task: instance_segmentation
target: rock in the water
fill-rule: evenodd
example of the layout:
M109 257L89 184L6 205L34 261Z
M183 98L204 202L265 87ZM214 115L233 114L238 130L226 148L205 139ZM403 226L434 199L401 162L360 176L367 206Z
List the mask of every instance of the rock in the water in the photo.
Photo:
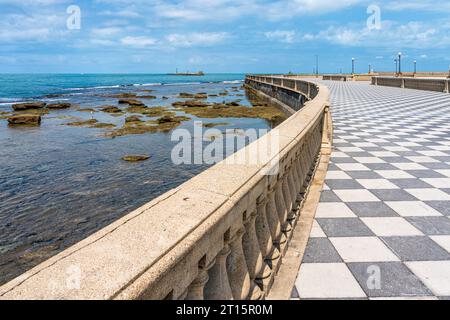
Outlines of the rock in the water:
M122 156L122 160L130 162L135 162L148 160L150 157L151 156L143 155L127 155L123 157Z
M208 97L206 93L198 93L194 94L183 92L179 94L179 98L185 98L202 99L207 99Z
M134 99L120 99L119 102L119 104L127 104L131 106L144 106L146 105L142 102L138 100Z
M12 107L15 111L21 111L33 109L41 109L45 107L47 103L38 101L36 102L21 103L13 104Z
M119 108L115 106L104 106L102 108L101 106L101 110L104 112L111 113L119 113L123 111Z
M125 119L126 124L127 123L136 122L142 122L141 118L139 116L133 115L134 116L130 116Z
M189 100L185 101L178 101L171 104L175 107L190 107L194 108L195 107L199 108L208 107L209 105L210 104L197 100Z
M55 103L51 104L48 104L46 107L49 109L67 109L71 107L71 104L69 103Z
M8 122L10 126L22 125L35 126L39 126L41 122L41 116L36 114L21 114L19 115L14 115L8 118Z

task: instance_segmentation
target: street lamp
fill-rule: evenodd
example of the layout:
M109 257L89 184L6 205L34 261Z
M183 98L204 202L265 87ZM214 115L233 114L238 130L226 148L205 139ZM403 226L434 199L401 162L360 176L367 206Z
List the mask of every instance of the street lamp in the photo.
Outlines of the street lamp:
M352 58L352 75L355 74L355 58Z
M398 54L398 62L399 60L398 65L399 74L400 76L402 72L401 71L401 60L402 54L400 51Z
M397 77L398 73L398 59L396 58L394 59L395 63L395 74Z
M417 62L418 61L414 60L414 74L418 73L417 72Z
M318 79L319 71L319 59L318 55L315 55L316 59L316 76Z
M372 67L370 63L369 65L369 74L373 73L372 72Z

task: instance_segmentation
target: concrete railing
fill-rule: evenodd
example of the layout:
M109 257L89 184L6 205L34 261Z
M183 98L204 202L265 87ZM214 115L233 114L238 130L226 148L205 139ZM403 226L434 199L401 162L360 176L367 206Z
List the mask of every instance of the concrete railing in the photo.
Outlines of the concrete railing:
M331 128L328 112L328 88L304 81L271 77L247 76L246 85L257 93L282 105L299 110L278 127L228 158L181 185L122 218L11 281L0 288L0 299L263 299L270 290L287 248L311 181L321 150L330 150ZM257 155L258 162L248 161L248 155ZM277 141L276 152L272 151L273 141ZM305 102L301 108L296 98Z
M343 75L323 75L323 80L340 81L347 81L348 77L349 76Z
M388 86L392 87L413 89L420 90L434 91L439 92L449 93L449 87L450 79L430 79L410 78L400 77L402 78L384 77L372 77L372 84L380 86Z

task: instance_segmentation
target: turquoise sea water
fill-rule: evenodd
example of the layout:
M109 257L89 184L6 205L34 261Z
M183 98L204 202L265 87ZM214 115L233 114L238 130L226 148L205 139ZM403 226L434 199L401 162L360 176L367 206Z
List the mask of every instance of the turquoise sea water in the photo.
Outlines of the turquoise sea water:
M171 140L171 132L124 136L113 139L104 135L106 129L98 129L64 125L75 120L87 120L93 117L99 121L122 126L126 115L117 117L103 112L80 112L77 108L89 108L98 109L103 105L116 105L123 108L111 94L124 93L142 93L151 90L156 99L139 99L148 106L165 106L176 113L171 104L179 100L178 95L182 92L217 94L228 90L228 95L207 98L209 102L227 102L239 100L241 105L251 106L242 85L244 74L222 74L193 77L158 75L4 75L0 76L0 112L10 112L12 101L34 100L71 102L74 107L64 110L55 110L43 116L41 127L8 127L6 119L0 118L0 284L7 281L160 195L184 182L211 165L174 165L171 159L171 150L178 143ZM179 128L194 131L194 121L227 123L214 128L223 131L227 129L269 129L275 125L262 119L227 118L205 119L190 116L192 120L183 122ZM147 161L136 163L123 162L120 158L127 154L146 154L152 157Z

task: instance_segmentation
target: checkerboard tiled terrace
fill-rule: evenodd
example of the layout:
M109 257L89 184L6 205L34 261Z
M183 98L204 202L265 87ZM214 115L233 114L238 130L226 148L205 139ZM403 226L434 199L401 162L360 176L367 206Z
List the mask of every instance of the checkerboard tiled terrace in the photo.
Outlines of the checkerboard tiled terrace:
M331 101L334 125L334 148L329 169L311 233L292 295L292 299L340 299L411 298L442 299L450 296L450 94L372 86L366 83L322 81L331 89Z

